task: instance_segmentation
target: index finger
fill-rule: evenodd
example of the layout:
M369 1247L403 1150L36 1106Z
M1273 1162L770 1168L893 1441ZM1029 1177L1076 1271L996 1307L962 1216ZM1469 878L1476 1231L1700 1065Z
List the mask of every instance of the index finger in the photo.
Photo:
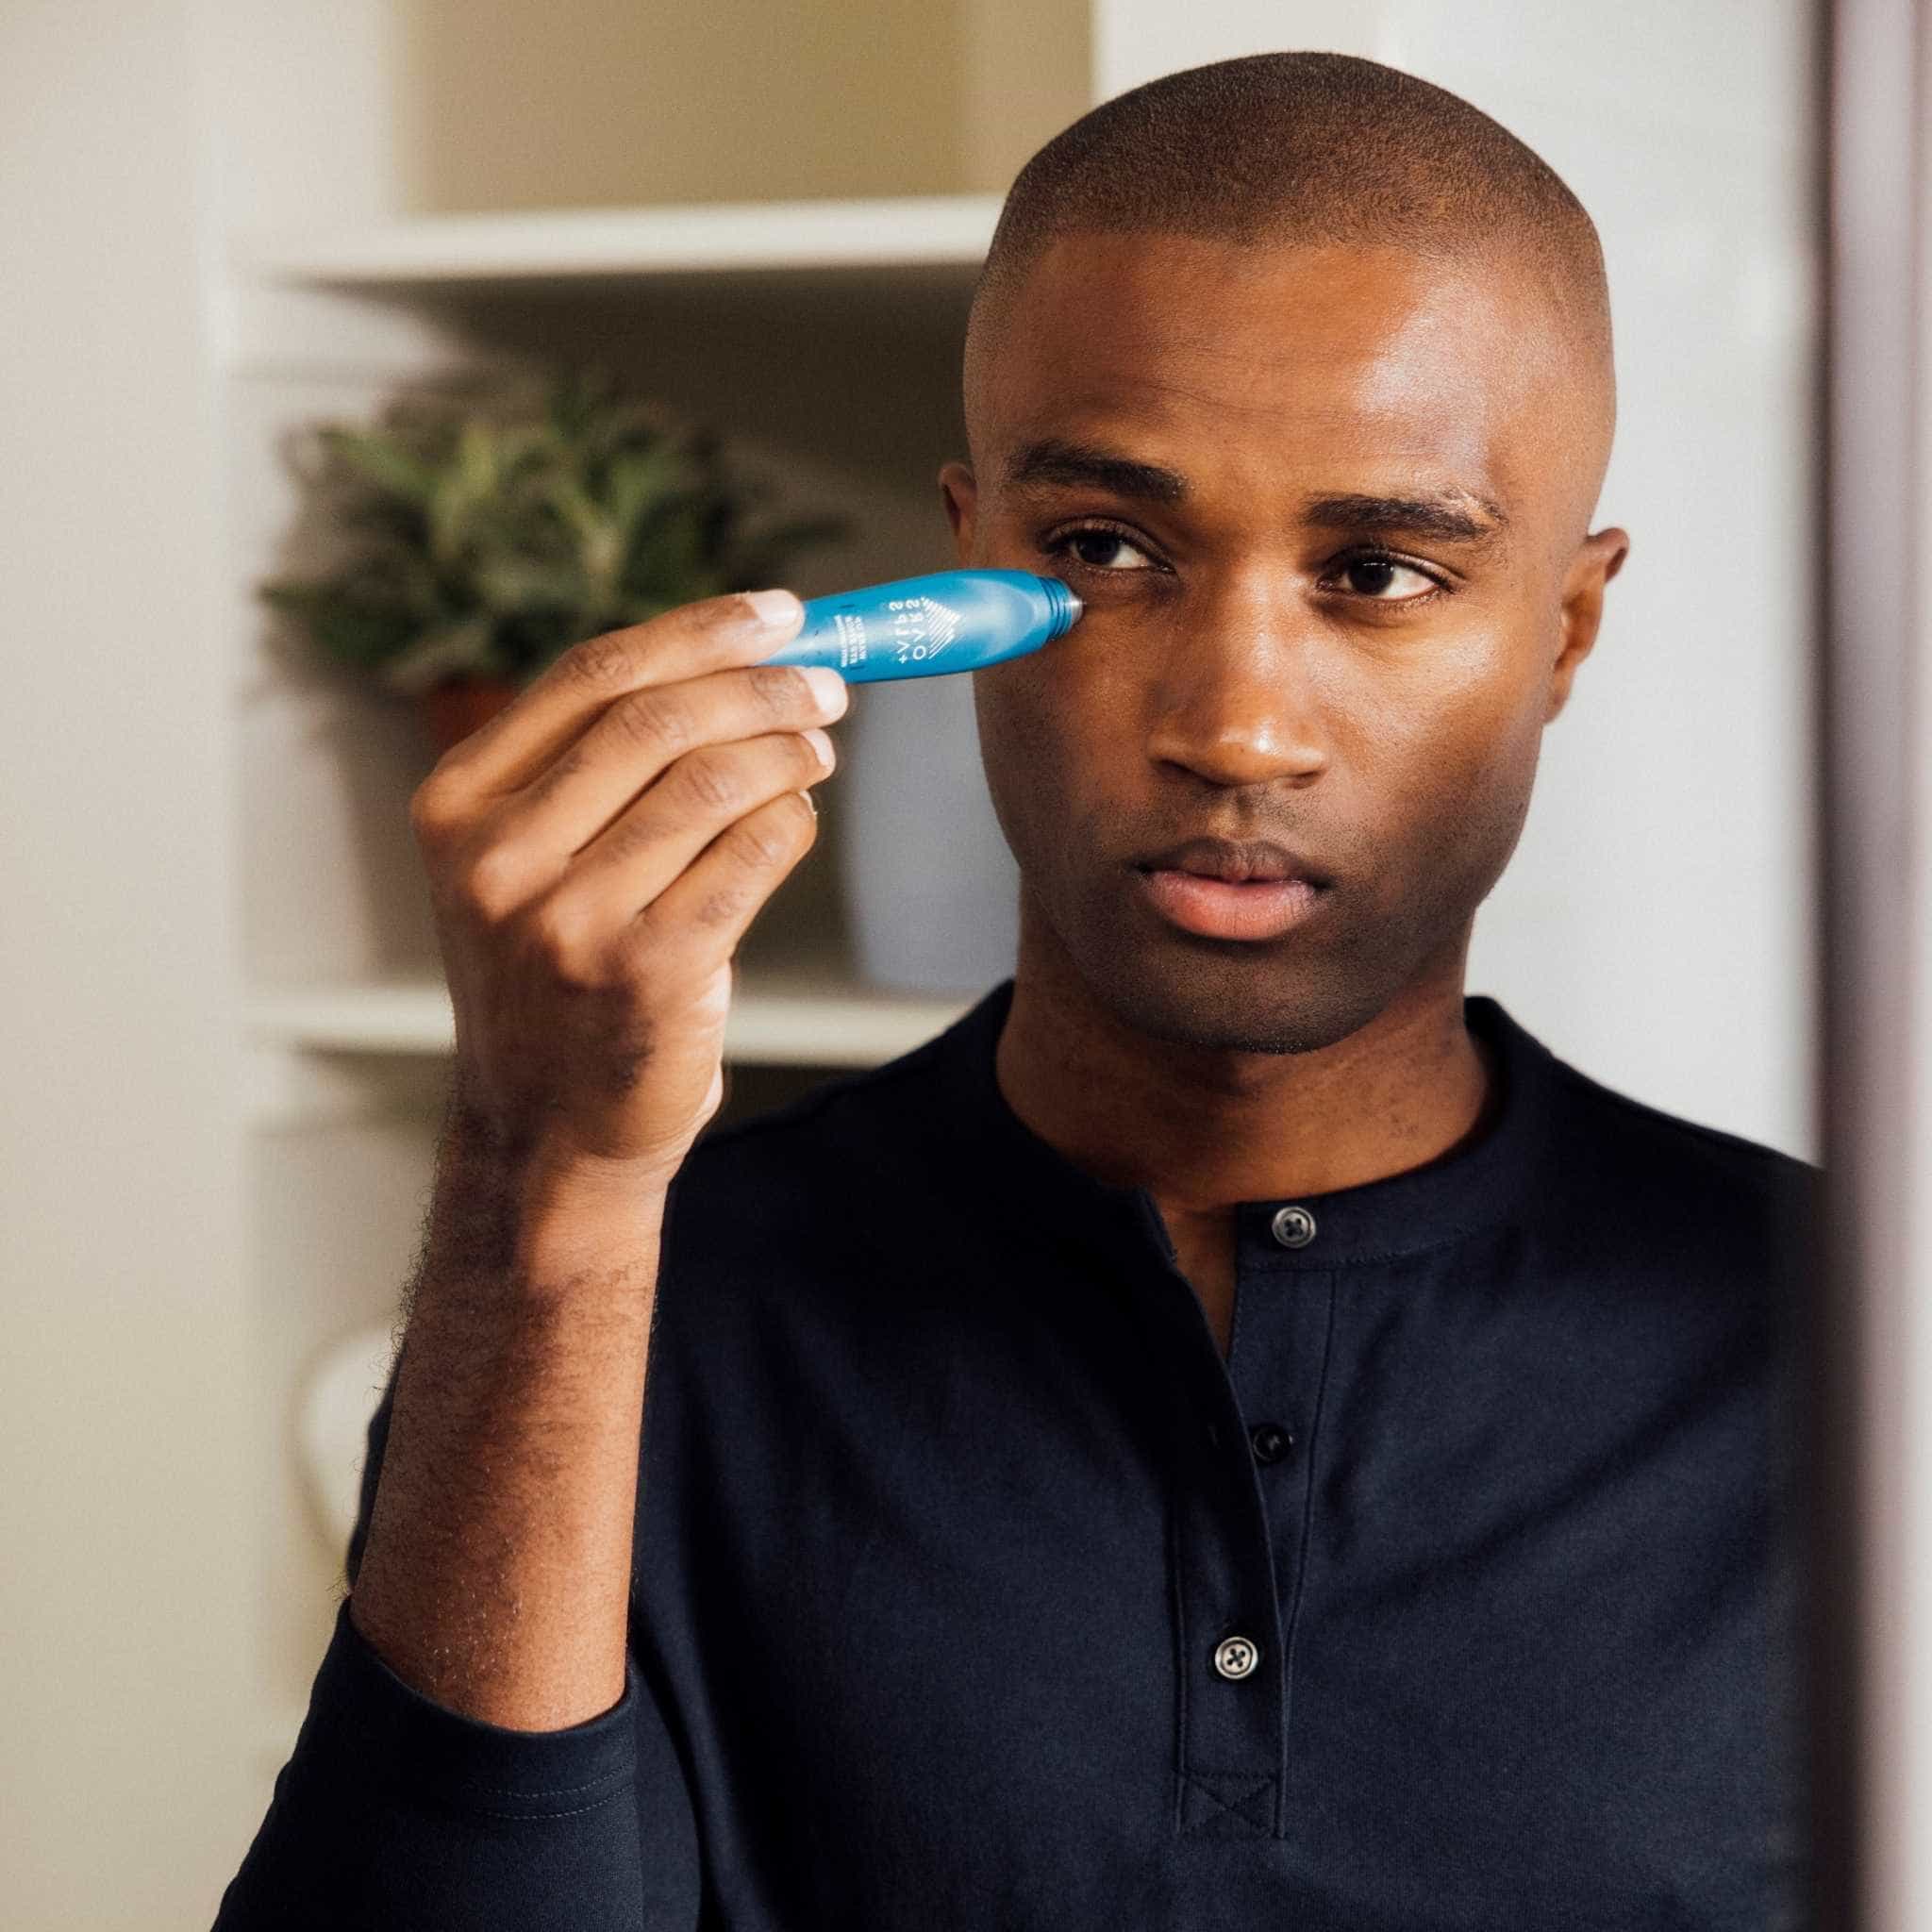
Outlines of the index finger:
M723 668L758 663L794 636L802 625L803 604L790 590L728 593L682 606L641 623L584 640L562 653L503 710L444 755L441 768L458 774L465 787L485 792L505 792L524 787L557 760L613 702L645 686L678 681Z

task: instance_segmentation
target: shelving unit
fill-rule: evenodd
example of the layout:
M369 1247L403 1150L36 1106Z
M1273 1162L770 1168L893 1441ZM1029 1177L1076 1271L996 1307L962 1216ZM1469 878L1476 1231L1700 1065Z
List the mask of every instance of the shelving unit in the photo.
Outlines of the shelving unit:
M784 27L761 13L724 36L739 78L759 60L825 77L869 135L855 148L835 115L802 105L767 133L770 161L745 199L744 134L707 124L708 154L692 154L680 96L722 77L694 68L721 24L653 32L641 49L623 10L572 5L535 59L575 59L569 89L595 91L590 43L635 63L635 138L587 120L515 145L541 81L490 77L489 47L523 32L515 9L484 3L445 19L425 7L415 30L461 36L440 50L403 44L389 15L358 5L302 45L258 37L241 14L222 46L233 157L208 305L227 456L248 1151L261 1465L258 1772L264 1794L291 1748L341 1595L342 1553L319 1530L301 1480L292 1419L306 1377L326 1349L392 1320L416 1251L447 1081L454 1022L406 807L435 754L412 714L278 635L252 592L261 579L329 569L336 540L308 522L282 452L292 431L319 421L368 421L398 391L440 388L460 373L595 362L718 432L741 469L774 486L774 508L842 514L855 535L801 559L785 580L804 595L942 567L952 557L936 472L965 446L957 400L966 304L1014 166L1091 102L1086 4L1028 10L1027 28L1058 36L1015 89L1002 7L971 0L920 17ZM958 738L960 695L907 687L863 692L836 730L841 768L818 791L819 838L740 943L722 1126L826 1078L909 1052L964 1012L984 984L907 991L866 982L841 867L850 795L865 771L867 712L923 704ZM644 186L702 180L741 198L690 203ZM879 25L910 38L899 56L865 42ZM503 127L503 149L478 150L475 128ZM451 204L479 179L495 205ZM912 47L955 64L914 72Z

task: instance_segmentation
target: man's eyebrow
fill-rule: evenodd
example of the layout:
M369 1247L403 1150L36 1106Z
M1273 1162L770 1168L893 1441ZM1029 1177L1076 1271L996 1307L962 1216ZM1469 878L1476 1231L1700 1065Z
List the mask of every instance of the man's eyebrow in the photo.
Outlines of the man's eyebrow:
M1114 452L1057 438L1045 438L1024 444L1009 458L1003 480L1009 489L1040 484L1093 485L1122 495L1167 503L1182 502L1188 492L1186 479L1176 472L1123 456Z
M1478 543L1494 541L1509 525L1507 512L1490 498L1467 491L1426 497L1344 494L1316 499L1304 506L1304 521L1320 527L1362 529L1394 535L1415 534L1440 541Z
M1463 491L1430 496L1400 496L1361 493L1334 494L1312 499L1303 507L1303 521L1324 528L1348 528L1390 534L1410 533L1442 541L1481 542L1495 539L1510 522L1502 506L1478 492ZM1048 437L1022 445L1008 461L1004 480L1008 488L1047 485L1094 486L1120 495L1173 505L1188 499L1188 482L1180 473L1107 449Z

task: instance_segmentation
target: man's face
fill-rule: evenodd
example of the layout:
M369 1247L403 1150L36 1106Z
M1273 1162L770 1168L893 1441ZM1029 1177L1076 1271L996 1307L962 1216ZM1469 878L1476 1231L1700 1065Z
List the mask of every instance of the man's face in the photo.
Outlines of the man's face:
M968 407L974 462L941 474L960 562L1059 575L1085 602L1081 622L1039 652L973 674L981 748L993 805L1023 874L1023 944L1058 947L1106 1006L1160 1038L1259 1051L1302 1051L1347 1037L1411 987L1459 981L1471 921L1512 854L1527 810L1541 741L1595 634L1603 586L1628 546L1621 530L1583 540L1607 434L1532 299L1507 271L1454 270L1385 250L1244 248L1179 236L1082 234L1058 239L1029 273ZM1265 941L1215 938L1178 927L1157 908L1136 864L1194 836L1277 840L1329 880L1303 922ZM1339 498L1422 499L1468 522L1469 532L1346 505ZM1091 466L1101 457L1171 472L1180 484Z

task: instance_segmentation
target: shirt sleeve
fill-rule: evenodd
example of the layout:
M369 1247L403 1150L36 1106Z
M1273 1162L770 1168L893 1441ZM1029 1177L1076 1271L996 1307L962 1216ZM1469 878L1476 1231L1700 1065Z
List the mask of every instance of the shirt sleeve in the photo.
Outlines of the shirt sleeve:
M366 1932L438 1932L488 1925L519 1932L687 1932L698 1923L698 1857L693 1815L673 1735L633 1654L626 1653L625 1691L613 1708L568 1730L514 1731L454 1712L416 1690L391 1669L352 1622L345 1597L314 1681L308 1711L252 1846L222 1900L213 1932L356 1926ZM346 1573L352 1589L366 1541L394 1393L394 1374L370 1428L358 1522L350 1541Z

